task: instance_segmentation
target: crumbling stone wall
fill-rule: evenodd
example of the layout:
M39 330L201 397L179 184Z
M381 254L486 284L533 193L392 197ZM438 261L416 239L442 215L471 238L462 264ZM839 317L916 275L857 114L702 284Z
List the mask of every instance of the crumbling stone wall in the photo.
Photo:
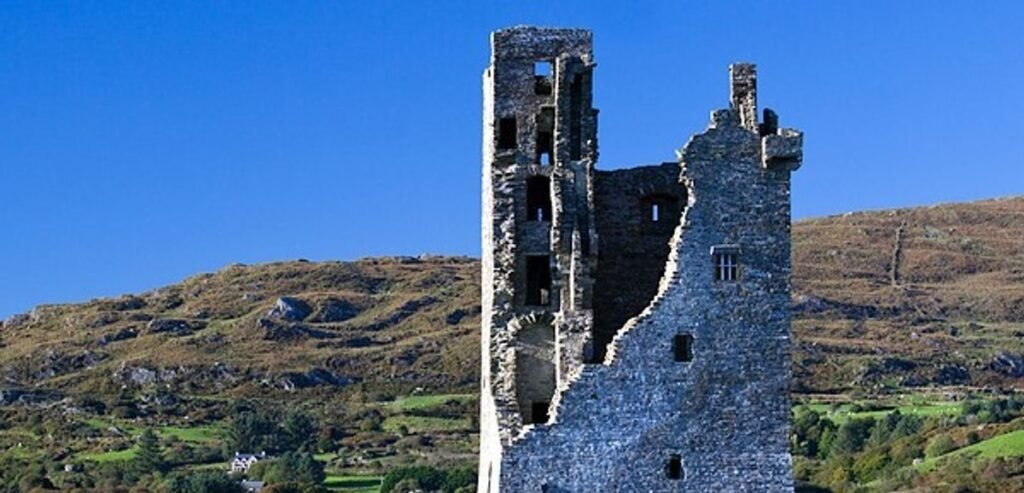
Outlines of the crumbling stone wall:
M792 129L777 129L777 115L766 109L763 123L757 121L755 69L747 63L732 66L731 108L714 112L706 130L692 137L679 154L680 162L611 172L596 172L596 111L591 107L592 37L588 31L518 27L493 33L491 63L484 76L483 293L480 492L713 491L792 491L788 427L790 237L789 175L802 161L802 134ZM528 182L538 176L549 177L551 217L530 211ZM539 298L536 277L527 272L541 258L550 261L550 291ZM535 73L536 60L552 63L551 74ZM514 127L516 138L503 133Z
M607 345L627 320L639 314L656 295L669 253L669 241L677 226L682 209L686 202L686 192L679 182L679 163L668 163L661 165L611 171L596 171L595 176L595 220L599 240L598 253L598 267L595 274L594 299L594 360L603 360ZM653 214L653 206L658 206L657 221Z

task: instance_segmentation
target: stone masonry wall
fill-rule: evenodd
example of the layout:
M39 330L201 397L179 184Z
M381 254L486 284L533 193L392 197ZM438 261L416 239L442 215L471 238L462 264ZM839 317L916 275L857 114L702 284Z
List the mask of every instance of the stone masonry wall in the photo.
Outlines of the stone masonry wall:
M480 492L676 492L793 491L788 436L790 225L790 174L802 161L802 133L777 127L777 116L766 109L764 123L757 123L755 68L747 63L731 66L730 109L715 111L706 130L692 137L679 154L680 162L609 172L596 172L596 113L589 102L593 61L589 31L518 27L492 34L493 59L484 77L483 290ZM538 307L523 297L526 255L549 255L552 268L552 298ZM538 175L550 178L551 221L537 221L525 205L527 180ZM522 123L515 148L499 149L499 120L512 114ZM553 117L553 163L537 163L537 149L546 139L530 121L545 125ZM537 60L554 60L550 95L536 88L531 65ZM737 280L718 280L715 254L727 254L739 264ZM673 341L690 337L692 358L682 362ZM555 108L540 121L532 117L545 108Z
M594 298L594 360L603 360L606 346L629 319L639 314L656 295L669 253L669 242L678 224L681 211L686 202L686 192L679 182L679 163L667 163L662 165L611 171L595 171L594 199L596 226L599 240L597 269L595 275ZM653 221L652 208L658 204L658 221Z

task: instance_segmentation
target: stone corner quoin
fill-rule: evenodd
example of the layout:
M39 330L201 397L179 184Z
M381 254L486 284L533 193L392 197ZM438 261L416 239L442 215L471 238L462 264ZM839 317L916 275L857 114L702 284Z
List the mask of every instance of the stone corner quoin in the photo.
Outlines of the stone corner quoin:
M591 31L518 26L491 33L491 61L484 73L481 442L478 491L482 493L550 492L554 493L722 491L793 491L788 439L790 315L790 175L802 162L802 132L778 127L778 115L767 108L758 119L755 65L746 63L730 65L730 108L713 111L708 125L678 152L679 161L611 171L598 170L597 112L592 102L594 60Z

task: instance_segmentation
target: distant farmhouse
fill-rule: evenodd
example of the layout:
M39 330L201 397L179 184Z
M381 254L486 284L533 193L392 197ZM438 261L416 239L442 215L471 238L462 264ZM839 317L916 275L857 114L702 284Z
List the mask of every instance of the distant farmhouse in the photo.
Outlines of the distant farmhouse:
M230 463L230 471L233 473L244 473L248 472L252 465L266 458L266 453L262 452L259 454L248 454L236 452Z

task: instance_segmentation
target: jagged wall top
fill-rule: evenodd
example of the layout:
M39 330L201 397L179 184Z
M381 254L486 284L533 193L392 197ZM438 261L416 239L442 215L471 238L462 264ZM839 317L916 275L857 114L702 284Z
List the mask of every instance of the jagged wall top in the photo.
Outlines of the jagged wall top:
M503 61L513 59L529 59L533 60L556 57L561 54L577 56L587 61L592 57L593 37L591 30L581 29L557 28L530 26L516 26L495 31L491 33L492 53L491 65L497 64Z

